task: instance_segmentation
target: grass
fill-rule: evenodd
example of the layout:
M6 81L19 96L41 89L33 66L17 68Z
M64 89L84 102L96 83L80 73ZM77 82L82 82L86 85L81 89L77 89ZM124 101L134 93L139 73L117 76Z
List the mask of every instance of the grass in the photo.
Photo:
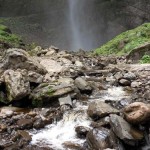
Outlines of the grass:
M140 63L145 64L146 63L150 63L150 55L145 55L141 58Z
M1 24L0 25L0 42L2 43L6 43L12 47L14 47L18 48L23 44L21 39L18 35L12 34L10 29L7 27ZM4 48L2 47L0 46L0 48Z
M114 54L121 55L130 53L133 49L138 47L142 45L147 42L150 42L150 23L146 23L134 29L124 32L117 36L113 39L99 48L98 48L93 52L96 54L107 55Z

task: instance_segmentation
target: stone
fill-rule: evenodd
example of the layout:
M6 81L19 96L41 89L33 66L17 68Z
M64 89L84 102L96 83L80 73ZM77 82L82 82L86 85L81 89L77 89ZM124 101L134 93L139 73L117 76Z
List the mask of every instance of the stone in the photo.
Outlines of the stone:
M47 71L46 70L42 65L40 65L38 61L32 57L25 51L21 49L14 48L12 49L8 49L2 59L2 63L0 65L0 69L3 70L11 69L15 70L19 68L22 69L27 69L28 71L32 71L42 74L46 74Z
M126 143L130 145L134 145L139 141L143 139L143 137L144 137L142 132L134 128L126 121L121 117L117 115L113 114L111 114L110 117L110 123L114 133L115 133L118 138L122 140Z
M71 85L65 86L55 86L48 83L43 83L38 86L38 87L34 89L30 95L30 99L31 99L34 106L40 106L44 104L44 102L53 102L53 98L57 98L56 97L58 98L73 91L74 89Z
M91 91L92 89L88 83L89 82L86 82L83 78L79 77L75 79L75 84L77 87L79 89L83 91L87 90Z
M126 79L131 80L135 80L136 79L136 75L132 72L127 72L129 73L125 73L123 77Z
M27 141L31 141L32 140L32 136L30 135L29 134L27 131L22 130L18 130L17 133L19 135L25 140Z
M150 104L146 104L141 102L135 102L125 107L123 111L124 115L126 120L132 124L137 124L145 122L150 120Z
M118 114L119 112L119 111L108 104L104 103L106 102L98 101L93 101L95 102L91 102L89 105L87 112L90 117L95 120L99 120L101 118L108 116L110 114Z
M129 80L125 79L124 80L123 78L119 80L119 84L123 86L130 86L131 84L131 82Z
M28 79L27 81L27 77L22 74L23 73L17 70L18 71L8 70L4 72L4 81L6 86L7 92L7 98L8 102L10 102L16 100L20 100L28 95L29 95L30 91L30 85Z
M28 129L32 128L33 122L33 120L31 119L21 119L17 121L17 125L18 125L20 129Z
M33 124L33 126L35 129L39 129L44 128L45 124L46 125L44 121L40 118L41 119L37 119Z
M79 67L84 67L83 63L80 61L76 60L75 63L76 66Z
M88 148L90 150L103 150L107 148L114 148L114 147L116 143L116 139L113 133L108 129L102 127L100 128L95 128L92 130L88 132L86 140L87 140Z
M68 105L72 106L72 100L69 94L68 96L62 97L58 99L61 107L63 105Z
M29 71L28 74L28 78L29 82L34 83L42 83L43 79L43 76L41 74L31 71Z
M77 136L77 137L82 139L86 138L87 133L91 130L90 129L86 127L82 126L77 126L75 129Z
M57 73L63 71L64 67L60 64L62 63L60 63L55 60L50 59L46 58L43 58L40 62L41 65L44 66L47 71L48 72Z

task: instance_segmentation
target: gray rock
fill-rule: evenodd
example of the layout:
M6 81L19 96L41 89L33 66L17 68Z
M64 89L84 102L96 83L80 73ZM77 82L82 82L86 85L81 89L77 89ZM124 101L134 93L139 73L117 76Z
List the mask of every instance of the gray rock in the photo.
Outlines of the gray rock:
M49 103L53 101L54 100L52 99L57 97L58 98L66 94L71 93L74 89L71 85L65 86L55 86L48 83L44 83L40 84L37 88L34 89L30 95L30 99L32 99L33 103L33 105L37 106L41 106L44 102L49 102Z
M110 114L115 114L119 113L119 111L111 106L101 101L94 101L96 102L91 102L89 105L87 112L89 116L95 120L102 118L109 115Z
M88 149L91 150L103 150L107 148L114 148L114 147L116 143L116 139L113 133L108 129L102 127L100 128L95 128L92 130L88 132L87 136L86 140L87 138Z
M72 106L72 101L70 95L63 97L61 97L58 99L61 107L63 105L68 105Z
M117 115L113 114L114 115L110 115L110 123L114 133L118 136L117 137L124 141L126 143L130 145L133 145L140 140L144 139L143 138L143 133L141 131L137 130L134 128L127 122L121 117Z
M124 78L130 80L135 80L136 79L136 75L134 73L130 72L124 74Z
M26 76L19 71L8 70L4 72L4 81L6 86L7 92L7 98L8 102L14 101L15 100L19 100L27 96L28 94L29 96L30 90L30 86L29 81L28 81Z
M25 51L20 49L15 49L15 48L13 49L8 49L2 59L2 63L0 64L0 68L1 70L14 69L19 69L17 68L23 69L27 69L29 71L33 71L41 74L45 74L47 72L43 66L41 65L32 57Z
M130 86L131 84L131 82L129 80L125 79L124 80L123 78L119 80L119 84L123 86Z
M75 84L77 87L79 89L83 91L88 90L92 90L92 89L89 84L89 83L84 80L83 78L79 77L75 79Z
M42 83L43 79L43 76L41 74L31 71L30 72L29 70L28 75L29 82L36 83Z

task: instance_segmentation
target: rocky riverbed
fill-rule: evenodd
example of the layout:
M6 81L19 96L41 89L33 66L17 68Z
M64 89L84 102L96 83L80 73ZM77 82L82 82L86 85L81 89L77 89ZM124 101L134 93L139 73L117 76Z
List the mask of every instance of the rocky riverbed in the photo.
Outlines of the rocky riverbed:
M5 150L55 150L100 150L109 149L122 150L129 149L142 150L149 149L150 142L149 141L149 133L150 106L149 102L150 98L150 65L132 64L126 64L126 57L99 56L95 56L91 53L82 51L74 52L61 51L52 45L50 48L44 49L37 47L33 50L28 52L20 49L7 49L1 58L0 67L0 140L0 149Z

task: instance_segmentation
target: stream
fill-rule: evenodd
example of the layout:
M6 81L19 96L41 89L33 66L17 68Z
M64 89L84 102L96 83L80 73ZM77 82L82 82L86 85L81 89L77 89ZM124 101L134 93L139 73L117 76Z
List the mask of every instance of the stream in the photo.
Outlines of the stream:
M104 90L102 95L101 97L97 95L97 93L94 94L96 95L91 96L87 102L88 103L84 103L76 101L75 100L75 105L73 109L64 113L63 118L62 120L58 122L54 122L53 124L47 126L43 129L39 131L37 131L35 130L30 133L34 136L32 136L32 140L31 144L41 146L46 146L59 150L65 150L63 144L67 142L72 142L70 143L76 144L83 145L85 141L84 139L80 139L76 137L75 127L80 126L82 126L90 128L91 120L87 115L86 110L87 112L88 104L91 102L96 100L101 101L110 100L114 101L118 100L118 101L124 98L129 98L128 93L121 87L111 87L107 89L109 90Z

